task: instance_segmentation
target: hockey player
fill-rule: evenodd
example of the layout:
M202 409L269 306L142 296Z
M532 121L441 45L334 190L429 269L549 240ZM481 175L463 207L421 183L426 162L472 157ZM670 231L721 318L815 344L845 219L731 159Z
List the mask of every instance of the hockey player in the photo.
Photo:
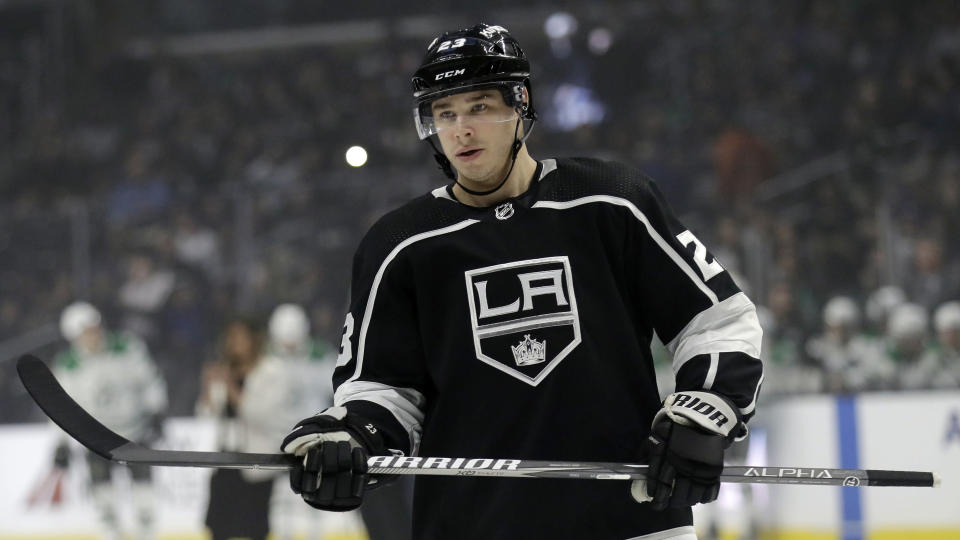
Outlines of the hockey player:
M960 301L950 301L940 305L934 313L934 327L937 336L936 351L931 354L932 358L925 361L928 363L935 363L942 368L943 377L938 379L933 385L938 388L960 388Z
M309 320L303 308L295 304L281 304L274 309L269 320L267 352L246 377L243 393L238 407L238 418L245 428L246 439L242 449L249 452L272 452L276 450L276 442L298 419L332 405L333 399L331 380L335 358L323 355L322 348L316 347L311 339ZM294 536L294 525L304 514L304 507L289 490L286 476L277 477L270 498L269 523L272 537L278 540L291 540ZM359 515L355 513L327 514L322 519L310 519L311 525L307 538L323 538L329 535L350 536L362 536L363 527ZM265 477L273 477L277 473L261 470L244 470L246 480L261 480ZM314 512L309 518L318 518Z
M107 332L103 327L99 311L88 302L75 302L63 310L60 321L61 334L70 344L70 348L59 355L54 363L57 377L71 396L85 409L111 429L131 440L149 444L160 436L161 416L167 405L166 385L153 362L143 341L131 334ZM88 451L87 462L90 471L91 491L100 519L104 538L111 540L123 538L112 483L113 465L108 461ZM136 540L154 539L154 505L150 469L145 466L129 466L132 482L131 502L136 506ZM65 440L58 446L54 460L59 467L66 467L69 463L69 451Z
M860 328L861 322L860 309L851 297L835 296L827 302L823 310L824 332L808 340L806 347L807 354L815 361L824 379L824 390L831 392L852 392L882 389L890 386L894 368L885 355L882 343L861 333Z
M901 387L905 389L960 389L960 302L952 301L941 304L934 313L933 321L936 338L933 344L925 349L917 362L903 368L900 379Z
M890 378L891 385L901 389L932 389L937 379L949 380L949 374L936 365L923 360L935 351L929 340L929 315L922 305L909 302L905 302L892 310L888 320L886 353L888 362L893 372Z
M641 538L695 538L690 506L715 500L725 447L745 433L744 422L752 416L761 378L760 331L754 307L697 237L676 219L652 181L628 166L591 159L533 159L525 143L536 118L528 61L516 40L502 27L482 24L434 38L413 80L417 131L434 146L437 162L453 181L380 218L360 244L354 262L351 301L334 378L335 406L300 422L282 442L283 451L302 457L301 465L291 471L291 487L316 508L344 510L360 506L367 484L381 479L366 475L366 456L391 452L411 455L587 461L650 461L647 482L418 477L414 486L413 537L418 539ZM654 331L672 354L677 391L660 403L649 346Z

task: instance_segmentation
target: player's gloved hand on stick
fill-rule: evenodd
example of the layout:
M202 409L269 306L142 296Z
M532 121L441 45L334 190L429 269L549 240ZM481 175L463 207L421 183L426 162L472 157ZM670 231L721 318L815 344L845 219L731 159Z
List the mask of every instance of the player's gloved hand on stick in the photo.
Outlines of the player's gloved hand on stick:
M283 452L302 457L302 461L290 471L291 488L310 505L323 510L340 511L352 510L360 506L368 481L367 460L370 455L385 454L386 450L380 433L372 423L348 411L343 407L330 407L312 417L300 421L284 439L281 446Z
M69 469L70 459L70 450L68 444L65 442L61 442L55 449L53 457L53 464L55 469L64 470Z
M634 481L630 492L638 502L652 502L654 509L680 508L713 501L717 498L720 486L719 477L723 468L724 451L736 437L745 434L746 427L741 421L737 408L726 398L716 393L704 391L685 391L674 393L667 397L653 421L650 434L643 447L649 466L647 480Z

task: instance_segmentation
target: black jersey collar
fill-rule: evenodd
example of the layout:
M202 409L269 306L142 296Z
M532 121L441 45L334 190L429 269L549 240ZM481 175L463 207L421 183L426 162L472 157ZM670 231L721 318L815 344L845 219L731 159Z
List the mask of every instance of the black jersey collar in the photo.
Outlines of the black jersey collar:
M547 159L537 162L537 166L532 176L532 179L526 191L520 195L501 200L484 207L476 207L463 203L457 199L453 192L453 188L456 183L452 182L446 185L433 190L432 194L436 198L442 198L466 207L475 209L482 211L496 207L507 202L512 202L524 207L528 207L532 204L539 182L547 175L556 169L557 165L555 159Z

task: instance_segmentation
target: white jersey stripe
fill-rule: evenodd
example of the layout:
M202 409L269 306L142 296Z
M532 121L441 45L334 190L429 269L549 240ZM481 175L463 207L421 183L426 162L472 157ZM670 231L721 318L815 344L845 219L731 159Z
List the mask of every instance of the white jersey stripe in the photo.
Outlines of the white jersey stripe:
M755 409L758 395L763 381L764 375L762 372L755 389L752 401L746 406L740 409L741 415L747 415L752 413Z
M719 352L714 352L710 354L710 363L703 386L703 390L710 390L712 387L717 373L719 362Z
M357 350L356 367L354 373L344 384L358 379L362 371L367 333L374 308L379 286L386 268L401 251L413 243L429 238L458 231L479 222L475 219L468 219L450 226L418 234L406 239L395 247L382 262L374 278L369 295L366 302L366 306L360 330Z
M742 352L753 358L760 358L760 350L762 334L754 305L744 293L740 292L715 305L708 308L693 318L666 346L673 356L673 369L675 374L679 372L683 365L694 356L723 352Z
M504 335L515 331L519 328L526 328L530 330L537 328L543 328L563 325L566 324L575 324L576 318L576 314L572 313L564 313L560 314L548 314L523 318L512 321L491 324L479 326L475 329L478 337L492 337L500 335Z
M626 199L605 195L594 195L568 201L537 201L532 208L546 208L562 210L571 208L585 204L596 203L606 203L625 207L630 210L636 218L644 224L649 235L664 252L690 279L710 300L712 304L717 304L719 300L717 296L679 254L659 233L652 225L646 215L633 203Z

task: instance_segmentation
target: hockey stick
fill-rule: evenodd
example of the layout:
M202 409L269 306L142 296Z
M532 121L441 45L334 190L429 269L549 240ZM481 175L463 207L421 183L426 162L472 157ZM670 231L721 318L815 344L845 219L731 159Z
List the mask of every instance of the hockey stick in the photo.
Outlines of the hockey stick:
M17 363L19 377L29 393L45 413L68 434L95 453L109 460L124 464L138 464L160 466L266 469L290 469L300 459L286 454L272 454L162 450L151 449L130 441L111 431L79 406L64 390L44 363L36 357L25 355ZM369 472L375 474L431 475L482 477L518 477L623 480L644 479L648 466L639 464L596 462L560 462L525 460L387 456L371 456L369 460ZM808 467L767 467L725 466L721 478L721 482L853 486L892 486L935 487L940 483L937 476L930 472L814 468Z

